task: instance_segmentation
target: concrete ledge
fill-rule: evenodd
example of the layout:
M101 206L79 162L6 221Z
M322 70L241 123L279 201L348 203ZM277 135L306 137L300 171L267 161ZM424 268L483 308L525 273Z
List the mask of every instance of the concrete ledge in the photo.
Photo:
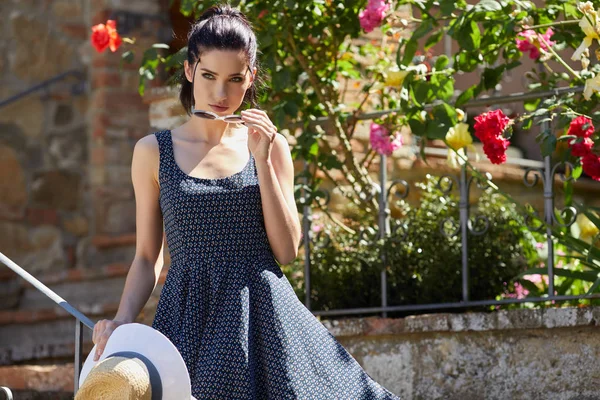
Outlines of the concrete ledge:
M585 307L581 308L560 308L505 310L487 313L441 314L428 314L397 319L376 317L352 318L337 320L321 320L325 327L336 337L394 335L412 333L439 332L468 332L521 329L556 328L591 326L600 326L600 307Z

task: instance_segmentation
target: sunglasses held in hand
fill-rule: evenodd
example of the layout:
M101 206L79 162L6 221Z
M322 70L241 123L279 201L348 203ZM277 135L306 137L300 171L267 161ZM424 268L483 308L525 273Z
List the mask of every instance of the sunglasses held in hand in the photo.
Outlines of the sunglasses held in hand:
M222 120L227 123L236 123L245 124L241 116L234 114L223 116L222 117L212 112L204 110L199 110L192 107L192 113L196 116L207 119L214 120Z

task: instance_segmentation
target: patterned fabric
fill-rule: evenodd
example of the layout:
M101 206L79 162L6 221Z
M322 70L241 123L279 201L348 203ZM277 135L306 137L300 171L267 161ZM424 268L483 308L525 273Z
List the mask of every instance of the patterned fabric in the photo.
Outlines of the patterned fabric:
M264 224L258 178L252 154L243 170L226 178L210 179L191 177L180 169L174 159L171 133L167 130L155 133L160 148L160 204L163 214L166 236L172 262L163 287L152 326L167 336L181 352L190 374L193 395L198 399L328 399L399 399L374 381L335 338L300 301L275 259L269 244Z

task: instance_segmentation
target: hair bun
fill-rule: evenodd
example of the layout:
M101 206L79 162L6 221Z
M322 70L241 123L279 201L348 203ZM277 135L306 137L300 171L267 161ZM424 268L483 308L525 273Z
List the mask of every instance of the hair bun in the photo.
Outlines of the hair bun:
M246 17L244 15L240 10L225 4L226 5L221 5L213 6L203 12L196 22L198 22L209 19L213 17L220 16L225 16L239 18L246 21Z

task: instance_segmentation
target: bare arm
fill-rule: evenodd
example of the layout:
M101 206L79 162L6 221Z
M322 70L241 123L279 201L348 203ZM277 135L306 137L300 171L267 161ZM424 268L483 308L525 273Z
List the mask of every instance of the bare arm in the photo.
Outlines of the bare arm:
M151 295L158 281L163 264L164 238L162 215L159 204L159 188L157 175L159 159L158 144L154 135L148 135L138 141L134 147L131 172L136 204L136 252L126 279L118 310L113 320L100 320L94 328L93 341L97 344L96 359L101 354L108 339L114 329L121 324L134 322Z
M292 261L297 257L299 244L301 236L301 228L294 196L294 174L292 158L287 141L283 135L277 133L269 159L265 161L257 161L257 169L260 185L263 212L268 239L277 261L282 264L286 264Z

